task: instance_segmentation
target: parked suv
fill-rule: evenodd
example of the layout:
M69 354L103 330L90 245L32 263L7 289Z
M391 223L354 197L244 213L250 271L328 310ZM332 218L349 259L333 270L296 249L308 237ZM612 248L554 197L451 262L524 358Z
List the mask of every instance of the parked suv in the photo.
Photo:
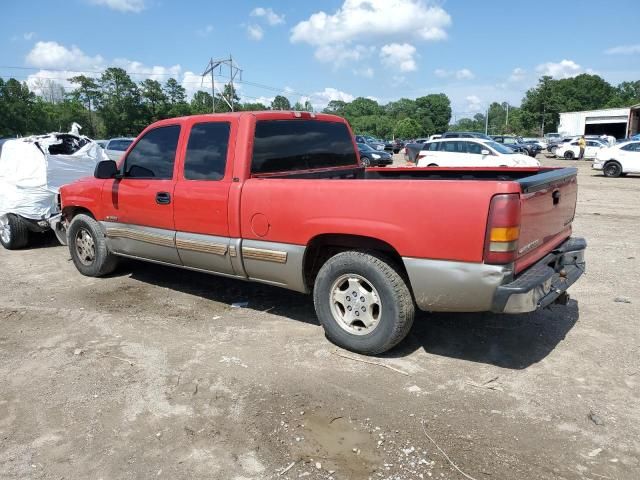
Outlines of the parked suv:
M425 144L423 149L417 156L417 167L496 167L536 167L541 164L537 161L524 154L516 153L511 149L493 141L488 141L481 139L441 139Z
M501 143L513 149L517 152L529 155L529 156L534 157L542 150L537 144L529 143L524 142L521 137L514 136L510 135L496 135L492 136L493 140L499 143Z
M448 138L478 138L488 140L492 140L491 136L478 132L457 132L445 132L442 136L443 139Z
M105 152L109 158L114 161L118 161L123 155L128 148L133 142L136 138L129 138L123 137L121 138L114 138L108 141L105 148Z

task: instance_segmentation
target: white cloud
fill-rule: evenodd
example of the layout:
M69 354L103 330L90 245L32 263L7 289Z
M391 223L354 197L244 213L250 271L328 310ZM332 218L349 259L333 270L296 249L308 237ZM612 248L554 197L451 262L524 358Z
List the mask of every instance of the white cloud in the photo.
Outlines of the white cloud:
M36 33L34 32L27 32L23 34L23 39L29 41L33 39L36 35Z
M127 12L138 13L142 11L145 7L145 0L91 0L91 3L98 5L105 6L111 9L122 12Z
M311 97L314 107L323 107L327 105L331 100L341 100L345 102L350 102L354 100L354 96L345 92L341 91L331 87L327 87L323 90L318 92L313 93Z
M610 55L629 55L640 54L640 44L635 44L633 45L622 45L610 48L605 50L605 54Z
M261 17L265 19L269 25L274 26L284 23L284 15L279 15L274 12L271 8L258 7L251 11L250 16L257 17Z
M556 63L552 62L548 62L541 64L536 67L536 70L539 74L553 77L557 79L570 78L575 76L584 72L583 68L578 64L571 60L565 59Z
M406 43L401 44L395 43L382 46L380 53L381 62L388 67L398 68L400 72L411 72L417 70L417 66L414 57L416 53L416 49L413 45Z
M27 55L26 60L27 64L35 67L44 68L54 68L58 69L71 68L89 69L94 68L99 68L104 62L104 58L98 55L92 57L87 55L80 49L74 45L68 48L54 41L39 41Z
M374 74L374 69L368 66L358 69L353 69L353 71L354 75L363 77L368 78L373 78Z
M256 24L251 24L247 26L247 32L250 39L253 40L259 41L263 38L264 34L264 32L261 26Z
M370 42L373 48L380 44L395 45L409 45L405 42L407 38L425 41L435 41L447 39L446 29L451 25L451 17L442 7L427 0L345 0L342 5L335 13L317 12L293 27L290 38L291 43L306 43L316 48L316 58L322 61L334 61L325 53L328 49L336 51L346 50L353 42ZM410 59L404 63L405 72L417 69L414 60Z
M314 55L320 61L328 63L332 63L334 67L338 67L348 62L357 62L366 58L369 58L375 51L375 47L367 47L363 45L348 46L344 45L324 45L317 48Z
M483 111L481 99L476 95L470 95L465 97L465 99L467 103L466 109L470 112L475 113Z
M514 68L511 74L508 79L511 82L519 82L525 79L526 77L526 72L523 68L517 67L515 68Z
M214 30L214 28L210 23L203 28L199 29L196 30L196 34L201 37L206 37L210 35Z
M458 70L455 74L456 78L460 80L472 79L475 78L475 74L470 70L466 68L465 68Z
M454 77L459 80L467 80L475 78L475 74L471 70L467 68L463 68L456 71L437 68L439 69L434 70L434 75L439 78L445 78Z

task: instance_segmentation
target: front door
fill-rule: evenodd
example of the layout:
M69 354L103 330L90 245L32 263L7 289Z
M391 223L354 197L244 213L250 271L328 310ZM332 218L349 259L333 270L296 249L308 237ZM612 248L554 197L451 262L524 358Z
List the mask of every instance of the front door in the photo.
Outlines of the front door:
M227 162L227 158L233 150L229 148L232 124L228 121L192 123L190 130L181 174L179 174L174 190L175 206L176 245L182 262L185 266L225 274L234 274L231 260L232 250L229 237L228 200L232 177L232 161Z
M175 160L180 134L180 125L169 125L155 128L146 132L129 151L121 170L123 178L107 181L103 189L104 225L110 248L116 253L175 264L181 264L175 245L174 206L173 199L175 182L174 177Z

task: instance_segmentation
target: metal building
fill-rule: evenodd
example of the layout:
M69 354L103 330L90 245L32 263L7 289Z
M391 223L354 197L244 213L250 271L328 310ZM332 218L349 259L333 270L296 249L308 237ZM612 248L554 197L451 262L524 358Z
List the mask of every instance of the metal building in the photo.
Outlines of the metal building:
M558 129L559 133L566 136L585 135L600 135L604 134L613 136L617 138L624 138L638 133L640 125L640 104L632 107L606 109L586 111L560 113L560 121Z

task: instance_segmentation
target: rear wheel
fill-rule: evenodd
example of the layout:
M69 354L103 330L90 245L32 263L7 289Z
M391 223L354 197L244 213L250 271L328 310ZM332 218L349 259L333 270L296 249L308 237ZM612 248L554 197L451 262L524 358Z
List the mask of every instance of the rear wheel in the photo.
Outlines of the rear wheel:
M564 158L568 160L570 160L574 159L575 156L573 152L571 151L566 151L564 154Z
M622 172L622 168L619 162L611 161L606 163L603 169L603 172L606 177L615 178L621 176Z
M367 157L361 157L361 161L362 163L365 167L369 167L371 164L371 160Z
M84 214L80 214L73 218L68 231L68 244L70 253L73 261L79 272L86 276L97 277L107 275L115 270L117 263L117 257L108 250L104 234L100 226L96 220L89 216Z
M428 167L438 167L438 165L433 163L431 164L429 164Z
M0 241L5 249L13 250L23 248L28 244L29 233L26 223L21 218L14 214L6 214L4 215L0 215Z
M394 263L376 254L356 251L345 251L337 254L329 259L321 268L316 278L314 289L314 303L317 315L328 339L343 348L365 354L377 354L389 350L406 337L412 325L415 311L414 303L406 281L402 274Z

